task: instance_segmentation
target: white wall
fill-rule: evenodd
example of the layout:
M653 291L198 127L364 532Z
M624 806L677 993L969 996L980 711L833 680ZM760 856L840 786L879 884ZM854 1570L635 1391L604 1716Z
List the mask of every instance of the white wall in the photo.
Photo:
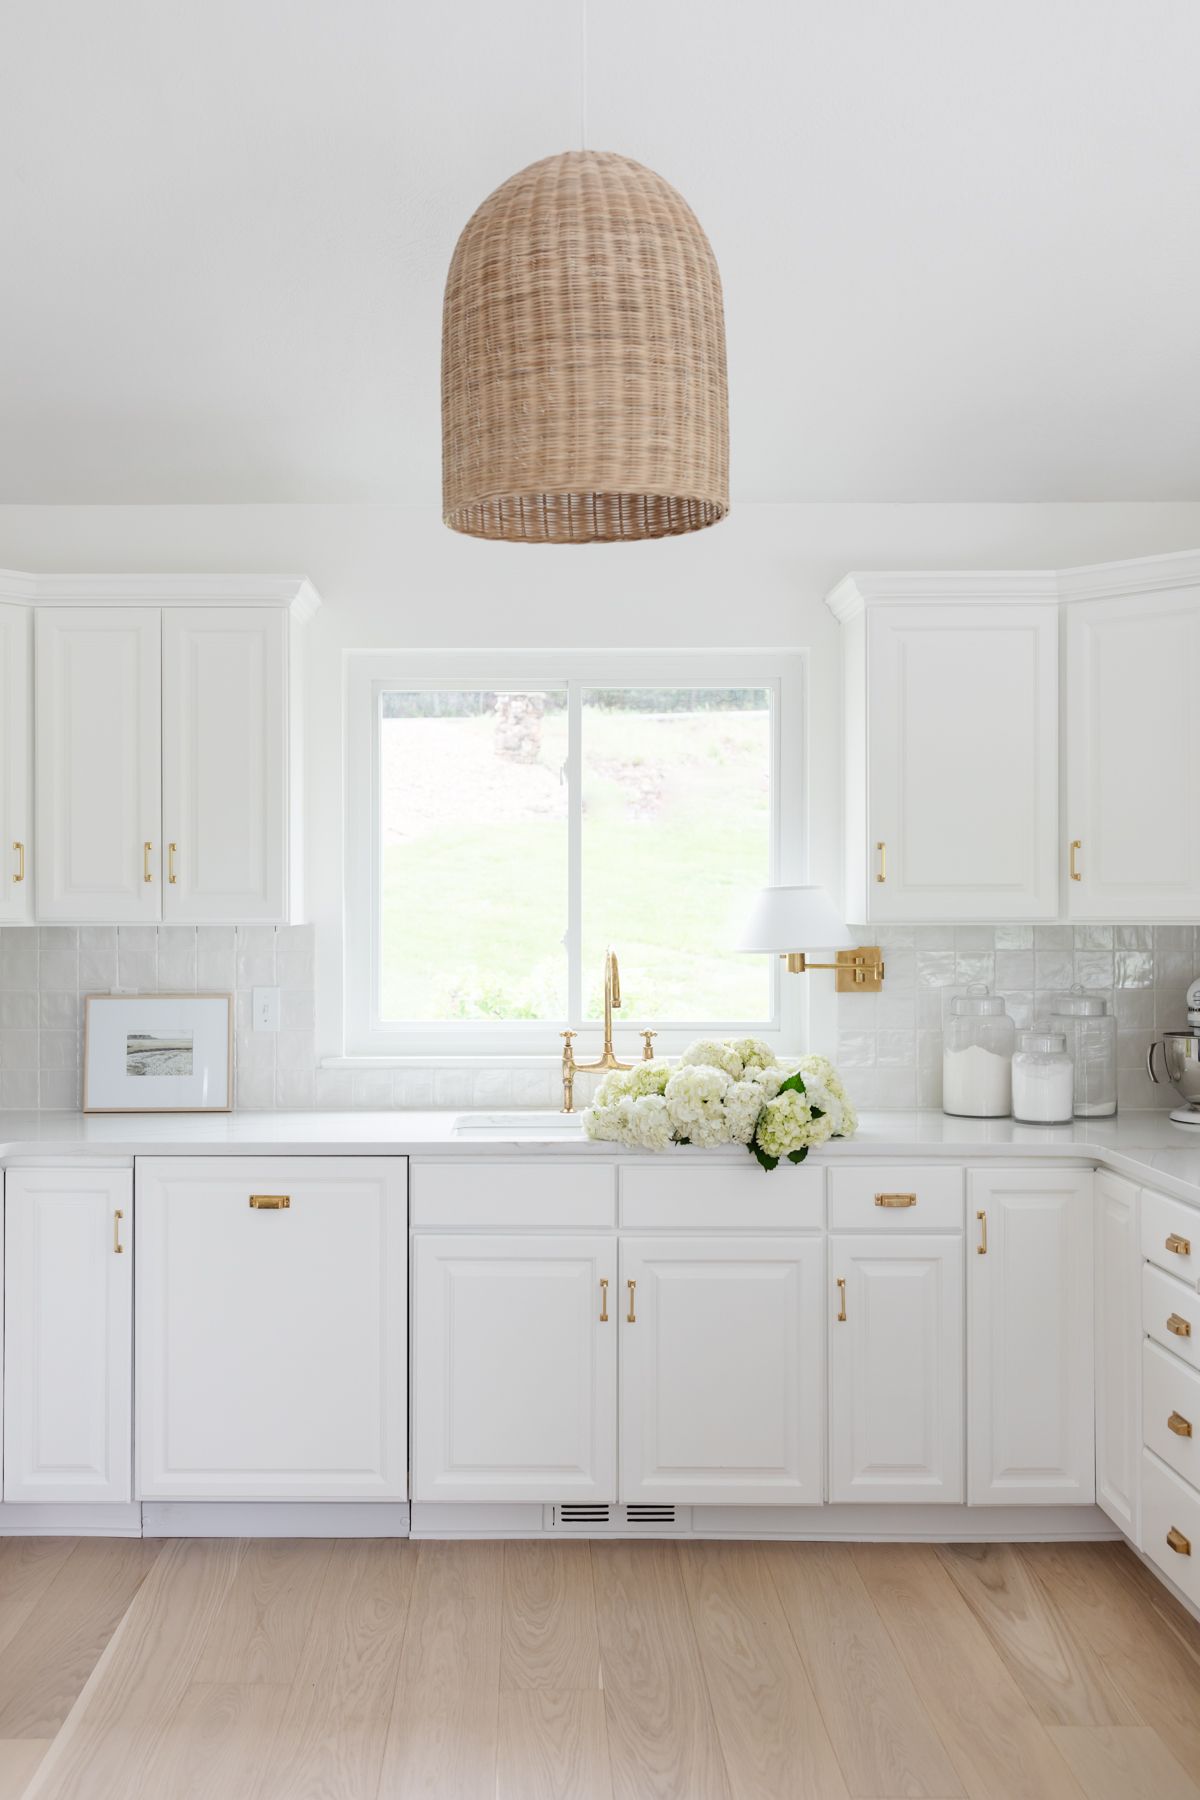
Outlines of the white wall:
M1200 502L1181 503L748 505L735 508L727 523L691 538L648 544L553 548L483 544L447 532L433 507L331 505L102 507L0 506L0 566L65 572L289 571L309 574L326 602L310 630L307 712L308 895L318 932L318 1050L325 1055L340 1050L342 651L375 647L802 646L810 650L810 878L837 888L840 878L840 739L837 626L822 604L825 592L850 568L1052 567L1200 547ZM813 1015L813 1037L832 1042L833 1018Z

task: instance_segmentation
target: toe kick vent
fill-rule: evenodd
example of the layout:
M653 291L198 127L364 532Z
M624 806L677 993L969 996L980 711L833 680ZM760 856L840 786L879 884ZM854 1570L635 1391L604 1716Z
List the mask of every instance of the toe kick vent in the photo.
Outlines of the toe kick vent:
M548 1508L548 1529L565 1532L586 1532L628 1535L651 1531L673 1532L686 1527L689 1522L683 1515L686 1510L672 1505L656 1504L635 1504L624 1507L584 1503L567 1503Z

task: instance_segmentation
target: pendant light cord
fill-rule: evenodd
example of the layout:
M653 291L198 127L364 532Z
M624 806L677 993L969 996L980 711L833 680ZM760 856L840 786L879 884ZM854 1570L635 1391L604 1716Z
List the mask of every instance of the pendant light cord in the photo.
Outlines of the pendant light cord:
M580 150L587 150L588 121L587 114L588 89L587 72L588 44L588 15L587 0L580 0L580 32L579 37L580 59L579 79L580 95Z

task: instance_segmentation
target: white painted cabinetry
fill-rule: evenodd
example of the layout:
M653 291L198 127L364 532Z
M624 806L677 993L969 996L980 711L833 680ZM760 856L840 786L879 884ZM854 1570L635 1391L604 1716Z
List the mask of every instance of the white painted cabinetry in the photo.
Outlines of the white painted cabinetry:
M619 1309L616 1242L611 1236L569 1234L414 1238L413 1498L418 1501L615 1501L617 1344Z
M822 1501L824 1389L824 1245L821 1237L695 1237L681 1233L670 1237L622 1238L620 1277L620 1498L624 1504L651 1501L703 1504L818 1504Z
M5 1176L4 1338L4 1500L9 1503L72 1503L127 1502L131 1497L131 1430L133 1231L132 1178L129 1169L75 1168L67 1170L9 1169Z
M1087 1504L1095 1495L1093 1351L1093 1220L1091 1171L999 1169L969 1173L968 1215L975 1228L968 1251L969 1291L968 1388L969 1448L968 1500L972 1504Z
M32 647L30 609L24 605L0 603L0 925L25 923L32 917L33 865L31 850L31 721Z
M407 1242L406 1169L404 1158L314 1157L289 1159L200 1157L138 1160L137 1420L140 1497L193 1499L402 1499L406 1496Z
M1139 1396L1141 1321L1136 1187L1108 1170L1099 1170L1094 1177L1095 1242L1094 1247L1096 1502L1128 1536L1137 1538L1137 1470L1141 1441Z

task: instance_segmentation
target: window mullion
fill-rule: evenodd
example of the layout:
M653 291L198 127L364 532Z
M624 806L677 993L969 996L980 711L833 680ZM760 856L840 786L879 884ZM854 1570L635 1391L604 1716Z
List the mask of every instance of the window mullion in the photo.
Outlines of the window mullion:
M567 680L568 719L567 781L568 795L568 920L566 936L568 963L568 1025L582 1025L582 979L581 956L582 930L582 683L577 680Z

